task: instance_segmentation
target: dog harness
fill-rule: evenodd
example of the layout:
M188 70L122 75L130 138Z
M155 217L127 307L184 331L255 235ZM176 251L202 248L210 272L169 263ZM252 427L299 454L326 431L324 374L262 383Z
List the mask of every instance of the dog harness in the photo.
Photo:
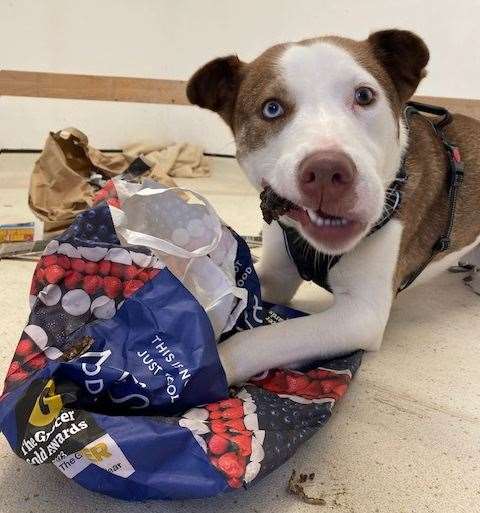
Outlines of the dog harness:
M401 283L397 293L408 287L422 272L438 253L446 251L451 245L451 236L453 228L459 187L463 181L464 168L459 149L448 140L444 131L445 127L452 122L452 115L444 108L411 101L407 103L404 113L407 129L409 128L411 118L415 115L422 116L430 125L436 136L440 139L448 159L448 220L444 231L431 249L431 253L425 261ZM279 222L283 232L286 249L290 258L296 266L300 275L304 280L311 281L326 289L331 291L328 280L329 271L337 264L342 255L329 255L319 252L302 237L296 229ZM371 235L383 227L398 214L402 199L402 187L408 179L404 158L395 179L386 191L384 207L381 217L372 228L367 236Z

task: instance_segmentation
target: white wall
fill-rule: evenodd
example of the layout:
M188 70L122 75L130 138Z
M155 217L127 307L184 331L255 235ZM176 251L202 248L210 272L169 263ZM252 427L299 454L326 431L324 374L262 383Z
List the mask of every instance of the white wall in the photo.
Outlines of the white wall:
M244 61L254 57L265 48L277 42L330 33L362 38L375 29L395 26L413 30L422 35L431 49L430 73L419 91L427 95L480 98L480 57L479 42L480 0L470 0L221 0L0 0L0 67L6 69L163 78L187 79L197 67L213 57L236 52ZM159 141L188 140L203 144L210 152L233 152L232 137L215 115L190 107L61 100L45 100L2 97L0 101L0 148L40 148L48 131L72 125L86 131L95 146L113 148L137 140Z

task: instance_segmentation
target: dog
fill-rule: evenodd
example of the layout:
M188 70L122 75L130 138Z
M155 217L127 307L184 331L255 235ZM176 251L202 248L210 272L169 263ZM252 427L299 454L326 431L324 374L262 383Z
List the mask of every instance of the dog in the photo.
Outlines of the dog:
M292 234L304 257L303 265L315 267L318 257L327 262L328 277L327 286L334 295L334 304L324 312L236 334L219 346L219 354L229 384L239 383L270 368L301 365L313 361L361 350L379 350L394 296L404 283L421 272L422 278L431 277L456 262L480 243L480 122L463 115L453 114L450 123L437 133L429 115L412 115L409 120L405 116L407 103L425 74L430 52L423 40L412 32L394 29L374 32L364 41L328 36L275 45L248 64L233 55L215 59L198 70L187 83L187 96L192 104L217 112L232 130L236 141L238 162L259 192L267 187L295 206L263 230L263 253L258 270L264 298L279 303L288 303L305 276L288 247ZM442 136L455 144L453 161L458 161L458 182L452 191L449 176L448 142L442 144ZM395 193L395 205L388 201Z

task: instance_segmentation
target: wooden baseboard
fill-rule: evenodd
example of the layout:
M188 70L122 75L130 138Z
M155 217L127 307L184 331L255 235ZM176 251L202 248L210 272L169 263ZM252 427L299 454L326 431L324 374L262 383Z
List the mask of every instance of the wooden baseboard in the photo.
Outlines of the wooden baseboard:
M0 70L0 96L12 96L109 101L184 105L189 105L185 92L186 82L179 80L153 79L126 77L66 74L7 70ZM480 100L455 98L420 96L415 96L414 100L444 106L453 112L465 114L480 120Z
M15 96L49 98L111 101L166 104L189 105L185 92L185 82L177 80L153 79L89 75L82 75L36 72L0 70L0 96Z

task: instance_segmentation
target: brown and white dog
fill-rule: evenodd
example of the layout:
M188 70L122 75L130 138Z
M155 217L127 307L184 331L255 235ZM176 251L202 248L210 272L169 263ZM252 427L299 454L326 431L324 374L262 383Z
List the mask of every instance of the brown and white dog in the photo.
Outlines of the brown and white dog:
M236 140L238 160L253 184L261 191L268 184L279 195L300 207L280 219L286 225L292 226L317 250L329 255L342 254L342 258L330 271L328 280L336 301L329 309L321 313L237 334L218 347L229 383L237 383L265 370L343 354L358 349L375 350L380 347L392 302L400 283L426 260L448 221L447 160L441 144L424 118L414 117L407 133L402 113L405 102L411 97L425 73L429 52L423 41L410 31L386 30L374 33L364 41L329 36L273 46L248 65L234 56L215 59L199 69L189 81L187 95L192 104L218 112L231 128ZM480 231L480 123L463 115L455 115L445 133L460 149L465 167L465 180L458 197L451 247L432 262L421 275L432 275L454 263L478 244ZM276 302L287 303L300 285L301 279L285 248L282 228L275 222L264 228L264 253L259 267L264 297ZM409 178L403 189L402 207L397 215L378 231L366 237L382 214L387 187L395 178L403 157Z

